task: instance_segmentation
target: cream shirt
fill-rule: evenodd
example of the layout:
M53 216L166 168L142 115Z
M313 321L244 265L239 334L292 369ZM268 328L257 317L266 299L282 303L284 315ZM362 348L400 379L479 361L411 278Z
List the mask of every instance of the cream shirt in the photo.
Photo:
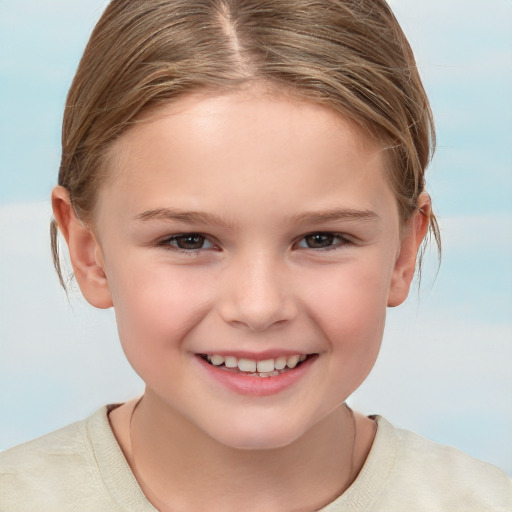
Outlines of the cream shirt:
M6 451L0 454L0 512L7 512L115 512L120 511L155 512L155 508L147 501L131 471L112 432L108 419L109 406L102 408L87 419ZM438 445L410 432L397 429L384 419L377 416L378 429L374 443L364 467L351 487L332 503L323 508L321 512L512 512L512 483L504 473L493 466L476 460L452 448Z

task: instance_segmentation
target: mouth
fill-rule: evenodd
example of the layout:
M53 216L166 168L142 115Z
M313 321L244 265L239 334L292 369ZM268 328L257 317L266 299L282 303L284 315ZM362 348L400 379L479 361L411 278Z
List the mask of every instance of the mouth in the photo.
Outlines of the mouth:
M300 366L308 359L315 356L317 354L303 354L285 355L274 358L262 360L258 360L246 358L240 358L230 355L223 356L216 354L200 354L199 356L210 365L222 370L233 373L250 377L263 377L261 378L275 377L294 369Z

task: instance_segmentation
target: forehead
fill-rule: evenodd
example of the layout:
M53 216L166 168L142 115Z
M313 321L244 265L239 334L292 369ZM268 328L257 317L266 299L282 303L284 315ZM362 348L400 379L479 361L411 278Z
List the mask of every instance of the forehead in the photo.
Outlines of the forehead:
M285 208L291 203L307 201L312 209L343 201L348 208L351 201L373 203L392 197L384 172L384 151L362 135L361 130L330 108L291 97L251 90L219 95L192 94L154 110L122 136L112 148L109 171L111 178L100 193L100 202L117 196L134 208L165 207L178 202L180 207L208 207L234 210L233 215L249 209L253 201L275 201Z

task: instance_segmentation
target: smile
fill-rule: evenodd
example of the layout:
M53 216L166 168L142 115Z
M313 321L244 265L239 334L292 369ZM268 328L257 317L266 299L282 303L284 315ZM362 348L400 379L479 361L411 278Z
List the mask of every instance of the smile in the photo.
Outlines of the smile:
M201 356L206 362L223 370L252 377L274 377L282 374L301 365L309 356L305 354L298 354L286 356L280 356L276 358L262 360L258 360L245 358L239 358L235 356L223 356L215 354L202 354Z

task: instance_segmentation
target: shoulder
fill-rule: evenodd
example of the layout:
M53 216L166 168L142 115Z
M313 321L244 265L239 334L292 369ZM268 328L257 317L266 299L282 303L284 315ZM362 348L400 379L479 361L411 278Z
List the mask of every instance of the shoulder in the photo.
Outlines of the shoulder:
M24 510L77 510L77 504L82 499L89 503L86 498L92 494L99 496L105 494L89 433L90 420L109 426L106 417L106 408L102 408L89 419L74 423L66 427L10 449L0 454L0 509L5 512Z
M394 461L389 477L389 487L384 493L399 493L403 501L418 500L431 504L432 509L451 511L461 510L474 511L484 510L489 511L512 511L512 482L504 472L492 465L478 460L454 448L435 443L409 431L394 428L386 420L379 418L379 428L388 429L387 443L395 443Z
M80 421L67 426L58 430L19 445L0 453L0 459L2 462L0 469L0 474L9 474L23 468L28 468L57 459L61 456L68 456L71 454L83 453L86 446L86 421Z

